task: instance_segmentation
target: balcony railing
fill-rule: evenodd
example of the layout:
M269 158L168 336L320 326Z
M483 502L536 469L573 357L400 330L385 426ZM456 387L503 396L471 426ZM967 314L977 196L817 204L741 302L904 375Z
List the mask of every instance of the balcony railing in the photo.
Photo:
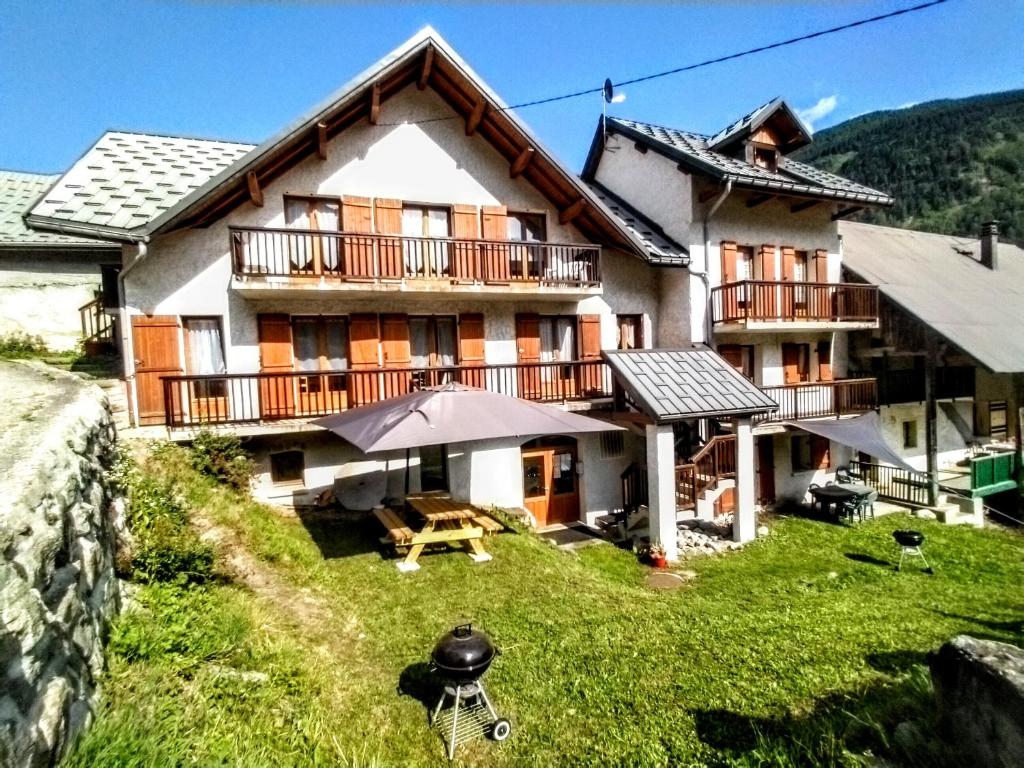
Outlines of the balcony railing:
M610 397L612 392L611 372L602 360L431 368L408 368L187 376L162 377L166 424L173 428L192 428L208 426L269 422L316 417L338 413L427 387L456 382L537 402L565 402Z
M879 375L879 400L881 404L888 405L907 403L922 402L926 399L925 376L923 370L904 369L887 371ZM973 366L948 366L936 368L936 398L944 399L973 398L975 393L975 374Z
M777 412L756 417L755 421L763 422L847 415L868 412L878 406L877 383L874 378L858 378L778 386L761 387L763 391L780 405Z
M290 229L230 228L234 272L237 276L254 277L323 278L341 281L395 281L417 279L438 279L459 283L530 284L584 287L600 285L600 247L596 245L416 237Z
M864 284L763 281L746 280L717 287L712 290L712 317L714 323L781 322L801 322L820 323L843 322L874 323L878 321L878 287Z
M696 507L698 500L704 492L715 487L722 479L736 477L736 439L734 435L719 435L710 439L707 444L686 463L675 466L676 494L677 509L691 509Z

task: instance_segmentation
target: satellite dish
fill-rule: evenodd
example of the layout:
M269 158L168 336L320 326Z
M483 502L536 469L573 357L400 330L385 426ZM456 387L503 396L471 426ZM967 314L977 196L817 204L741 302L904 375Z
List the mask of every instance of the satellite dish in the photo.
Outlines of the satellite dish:
M613 85L610 79L606 79L604 83L603 89L603 93L604 99L606 103L611 103L613 99L614 93Z

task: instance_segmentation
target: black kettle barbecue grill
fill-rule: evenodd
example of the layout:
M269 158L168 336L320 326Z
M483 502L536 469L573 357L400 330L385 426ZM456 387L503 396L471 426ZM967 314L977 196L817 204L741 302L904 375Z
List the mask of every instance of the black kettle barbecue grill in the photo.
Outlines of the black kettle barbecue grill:
M904 559L908 556L921 558L926 566L927 572L931 572L931 567L924 555L921 548L925 538L923 534L917 531L909 530L895 530L892 535L900 549L900 559L896 569L901 571Z
M450 711L450 737L446 734L448 759L453 760L457 744L483 734L496 741L506 740L512 731L508 720L499 718L487 695L480 678L488 669L498 652L488 635L469 624L457 626L438 641L431 656L432 668L444 680L441 697L431 717L431 724L440 724L443 732L447 732L449 723L440 721L439 716L447 698L452 697L454 704Z

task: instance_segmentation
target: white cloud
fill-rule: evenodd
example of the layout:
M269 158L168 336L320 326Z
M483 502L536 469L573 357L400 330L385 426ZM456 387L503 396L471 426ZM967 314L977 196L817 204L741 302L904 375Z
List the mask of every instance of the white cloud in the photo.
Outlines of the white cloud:
M808 108L798 110L798 116L813 130L815 123L821 120L834 111L838 103L838 97L836 94L821 98L816 104Z

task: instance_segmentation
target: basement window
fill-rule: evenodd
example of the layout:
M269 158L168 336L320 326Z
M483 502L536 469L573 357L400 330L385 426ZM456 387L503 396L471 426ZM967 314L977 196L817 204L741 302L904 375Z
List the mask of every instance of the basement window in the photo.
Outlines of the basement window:
M600 453L602 459L612 459L621 458L624 454L624 433L620 431L604 432L600 434Z
M300 450L292 450L270 454L271 479L274 484L302 484L304 477L304 452Z

